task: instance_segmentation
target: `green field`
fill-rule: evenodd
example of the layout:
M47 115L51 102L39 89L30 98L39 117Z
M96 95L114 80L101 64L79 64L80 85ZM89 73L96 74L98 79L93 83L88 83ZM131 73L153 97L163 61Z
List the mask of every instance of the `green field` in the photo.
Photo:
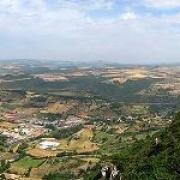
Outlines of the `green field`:
M33 168L40 166L44 161L43 159L39 160L41 159L35 159L29 156L27 156L11 164L9 171L12 173L23 174L27 174L30 169Z

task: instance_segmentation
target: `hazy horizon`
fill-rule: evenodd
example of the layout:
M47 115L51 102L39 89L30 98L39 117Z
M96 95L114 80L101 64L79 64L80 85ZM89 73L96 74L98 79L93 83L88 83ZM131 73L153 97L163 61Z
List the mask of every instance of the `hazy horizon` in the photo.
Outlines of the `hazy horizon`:
M80 0L0 0L0 37L1 41L0 48L0 60L13 59L36 59L82 62L95 62L100 61L107 62L111 62L123 64L173 64L180 63L180 0L88 0L84 1Z
M20 59L16 59L10 58L12 59L0 59L0 62L11 62L12 64L13 60L15 63L13 64L19 63L25 61L28 65L28 62L35 62L33 63L40 62L38 63L42 64L44 63L49 65L51 62L54 66L57 62L57 64L66 63L66 64L70 63L74 63L71 65L79 65L84 66L93 65L95 64L96 66L98 62L98 65L103 65L103 64L107 66L109 65L111 66L115 65L130 66L180 66L180 62L146 62L125 62L115 61L105 60L107 61L99 60L90 60L86 61L80 60L70 60L52 59L30 59L32 58L26 59L24 58Z

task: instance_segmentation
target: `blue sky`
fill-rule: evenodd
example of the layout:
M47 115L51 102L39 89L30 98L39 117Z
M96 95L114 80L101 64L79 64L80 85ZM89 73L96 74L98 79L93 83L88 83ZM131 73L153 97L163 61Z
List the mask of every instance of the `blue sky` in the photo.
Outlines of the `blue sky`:
M93 61L97 60L112 61L116 61L122 63L169 63L180 62L180 0L0 0L0 59L15 59L20 58L65 60L84 61Z

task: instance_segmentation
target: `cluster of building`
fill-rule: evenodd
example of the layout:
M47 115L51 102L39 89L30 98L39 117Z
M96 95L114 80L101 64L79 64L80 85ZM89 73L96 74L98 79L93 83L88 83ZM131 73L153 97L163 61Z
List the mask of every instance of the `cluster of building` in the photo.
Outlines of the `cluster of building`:
M51 120L42 119L42 120L34 118L30 120L32 125L33 123L34 125L47 127L49 125L56 126L58 128L69 128L73 127L78 126L78 125L83 123L83 119L76 116L68 116L68 118L64 119L49 121Z
M84 121L82 119L75 116L70 116L65 120L60 120L58 123L58 127L63 128L67 128L74 127L82 123Z
M34 138L38 137L42 135L46 132L48 131L42 126L27 124L22 124L24 123L20 124L17 127L8 129L9 128L0 128L0 133L4 136L8 138L8 142L11 143L17 142L21 140Z

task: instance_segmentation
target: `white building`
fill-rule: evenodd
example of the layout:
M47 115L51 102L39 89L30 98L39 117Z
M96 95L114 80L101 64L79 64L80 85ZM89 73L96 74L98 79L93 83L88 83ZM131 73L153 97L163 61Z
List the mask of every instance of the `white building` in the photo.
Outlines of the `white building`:
M59 145L60 143L52 141L44 140L46 141L41 142L39 145L40 148L43 149L56 149Z

